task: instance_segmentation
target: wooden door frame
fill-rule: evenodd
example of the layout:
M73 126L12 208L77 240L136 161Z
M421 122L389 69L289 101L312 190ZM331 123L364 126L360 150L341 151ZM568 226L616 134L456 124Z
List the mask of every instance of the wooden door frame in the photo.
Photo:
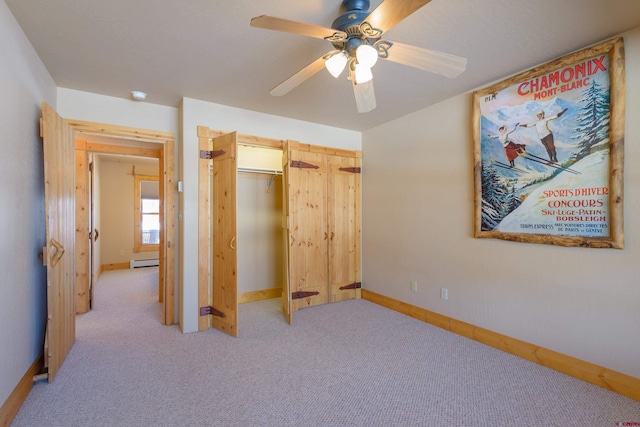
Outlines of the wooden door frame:
M286 155L290 150L307 151L331 155L357 158L358 166L362 157L362 152L358 150L352 150L306 144L292 140L282 140L237 133L237 143L241 145L281 150ZM209 299L209 292L211 280L211 272L209 266L210 244L209 233L200 232L198 242L198 295L199 307L206 304ZM199 207L198 216L199 228L207 231L210 223L210 211L211 207L208 163L202 162L199 169L198 200ZM210 144L212 139L232 132L211 129L205 126L197 126L197 133L199 144L199 150L210 150ZM358 271L357 276L359 282L360 262L360 201L358 195L357 206L357 223L355 224L357 232L358 250L357 255ZM210 326L210 321L205 317L199 317L198 331L207 330ZM285 267L285 284L283 284L283 293L289 294L288 269ZM290 324L292 319L291 307L286 315ZM288 226L283 218L283 227ZM357 292L357 299L361 294ZM286 200L286 191L283 196ZM287 184L283 180L283 185ZM284 199L282 203L287 203Z
M209 305L210 297L210 285L212 278L212 273L209 267L211 246L211 240L208 232L199 232L198 247L198 307ZM211 206L209 172L209 162L201 162L199 168L198 201L199 206L198 217L199 230L209 230ZM237 134L237 144L242 145L280 150L284 148L286 141L270 138L265 138L242 134ZM197 126L197 132L199 143L199 150L210 150L212 139L232 132L213 130L205 126ZM199 332L211 328L211 323L207 316L199 316L198 327Z
M159 283L159 300L163 304L162 317L162 323L166 325L174 324L175 314L175 207L175 135L171 132L150 130L92 122L69 119L64 119L76 133L76 140L81 139L83 134L119 139L123 144L94 143L84 141L84 146L80 143L80 149L99 154L126 154L144 157L153 157L159 159L159 177L160 193L164 194L163 207L161 211L161 219L163 226L160 234L159 257L160 266Z
M82 314L88 312L90 308L91 273L92 268L91 261L91 245L90 239L93 239L94 234L92 233L91 226L90 186L89 182L90 170L90 164L86 150L77 150L77 142L74 134L74 141L76 145L75 154L75 186L76 192L75 205L76 209L75 216L76 250L75 254L76 258L75 273L75 295L76 299L75 306L75 314ZM87 240L90 244L86 245Z

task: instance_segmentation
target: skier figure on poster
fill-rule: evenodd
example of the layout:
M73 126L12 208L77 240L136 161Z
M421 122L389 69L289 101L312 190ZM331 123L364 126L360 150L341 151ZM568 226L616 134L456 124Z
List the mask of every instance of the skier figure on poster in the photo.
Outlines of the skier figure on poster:
M553 133L549 128L549 122L562 116L567 110L566 108L555 115L545 117L544 111L540 111L537 115L537 121L530 124L518 124L522 127L535 127L539 138L547 151L550 161L556 163L558 162L557 157Z
M517 144L509 139L509 135L515 131L520 123L516 123L511 131L507 131L506 125L502 125L499 129L499 135L487 135L493 139L498 139L501 143L504 149L506 157L509 163L510 167L514 167L515 165L514 160L520 155L526 151L525 145L521 144Z

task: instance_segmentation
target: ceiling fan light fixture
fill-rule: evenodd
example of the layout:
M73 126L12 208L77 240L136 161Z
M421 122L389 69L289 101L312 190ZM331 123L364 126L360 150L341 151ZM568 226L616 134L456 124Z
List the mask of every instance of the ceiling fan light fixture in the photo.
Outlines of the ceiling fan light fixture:
M379 58L453 78L462 72L466 66L466 59L444 53L396 42L382 38L387 31L416 11L427 4L431 0L377 0L377 5L372 12L368 11L371 2L367 0L341 0L340 15L333 23L330 28L266 15L262 15L251 19L251 27L273 30L306 36L327 41L332 44L333 49L304 67L268 92L274 96L282 96L320 71L324 66L337 79L348 65L348 80L352 83L358 112L365 113L374 109L376 105L373 83L372 68Z
M355 65L354 75L355 73L355 83L360 84L365 83L373 79L373 75L370 67L367 67L359 63Z
M356 48L356 58L359 64L364 66L368 68L372 68L377 61L378 57L378 53L375 48L370 45L366 44L362 44Z
M338 78L346 66L348 59L344 52L338 52L325 61L325 67L330 73L333 77Z

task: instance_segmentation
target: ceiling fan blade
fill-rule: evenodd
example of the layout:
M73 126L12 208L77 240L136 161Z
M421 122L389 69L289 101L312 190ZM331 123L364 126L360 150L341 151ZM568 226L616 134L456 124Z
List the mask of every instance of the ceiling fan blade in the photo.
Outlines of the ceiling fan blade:
M366 113L371 111L376 108L376 102L374 88L373 83L373 79L365 83L353 84L355 98L357 107L357 111L360 113ZM353 78L352 81L356 81Z
M464 58L441 52L422 48L398 42L392 42L393 44L388 50L388 55L387 60L442 75L446 77L453 78L462 73L466 68L467 60Z
M298 22L266 15L264 15L253 18L249 24L253 27L292 33L321 39L328 39L331 41L337 41L345 39L347 34L341 31L312 24Z
M365 20L367 22L374 28L385 32L423 6L430 2L432 0L385 0L371 12Z
M317 73L324 68L327 54L325 54L300 70L274 88L269 91L272 96L280 96L284 95L303 82Z

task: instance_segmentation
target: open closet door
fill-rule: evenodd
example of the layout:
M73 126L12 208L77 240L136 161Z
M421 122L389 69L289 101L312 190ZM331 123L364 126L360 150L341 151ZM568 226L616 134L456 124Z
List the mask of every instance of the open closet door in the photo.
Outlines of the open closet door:
M287 273L288 283L288 296L292 302L289 316L298 309L328 303L328 250L327 207L327 155L320 153L287 149L288 163L285 167L286 173L286 191L283 196L286 200L286 214L288 218L288 238L287 247L288 269Z
M47 104L43 102L42 113L41 134L43 138L44 150L45 203L46 215L46 246L43 253L43 259L47 268L47 317L45 347L45 365L48 369L48 381L52 382L55 376L75 342L75 216L75 139L73 129Z
M289 205L289 181L290 171L288 145L283 151L282 160L282 171L283 175L282 180L283 190L282 194L283 198L283 213L282 224L284 233L283 234L284 255L283 264L284 281L282 291L282 307L283 313L289 324L292 324L292 320L293 310L292 303L291 286L289 270L289 254L290 250L289 243L291 239L289 224Z
M211 326L233 336L238 336L237 271L237 227L236 223L237 209L237 135L235 132L212 139L213 173L213 188L212 219L213 241L211 315Z

